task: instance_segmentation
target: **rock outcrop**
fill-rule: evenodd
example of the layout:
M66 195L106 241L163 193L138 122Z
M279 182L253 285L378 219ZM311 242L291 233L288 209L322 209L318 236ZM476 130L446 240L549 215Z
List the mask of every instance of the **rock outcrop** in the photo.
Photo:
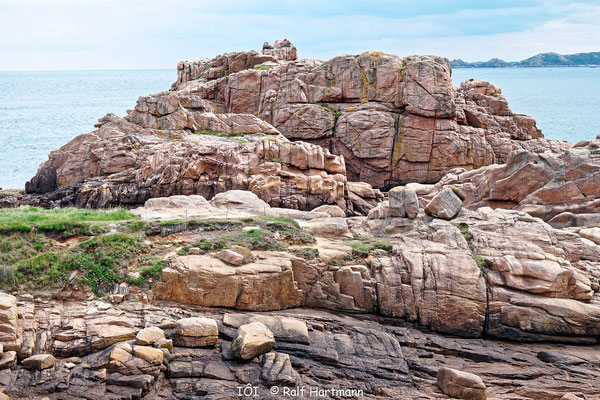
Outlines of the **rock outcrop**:
M354 56L340 56L327 61L297 60L295 47L287 40L281 40L261 51L229 53L205 61L179 63L177 81L170 91L142 97L124 119L108 114L97 123L98 130L78 137L52 153L25 188L28 193L45 195L29 198L28 203L49 206L108 207L119 205L139 205L153 197L199 194L209 199L218 193L232 189L250 190L272 206L308 210L324 205L336 205L349 214L366 215L381 196L376 192L367 198L358 196L346 179L359 181L377 188L387 188L409 182L436 182L455 167L471 169L505 161L509 151L517 149L561 151L570 144L545 140L531 117L512 113L499 89L486 82L469 80L456 89L452 87L450 69L447 59L430 56L411 56L402 58L377 52L369 52ZM19 202L11 198L3 200L6 204Z
M235 115L236 123L232 129L239 129L251 133L242 137L220 137L205 133L193 133L199 128L198 121L208 121L211 117L222 118L208 112L169 110L173 113L157 119L151 112L133 111L127 120L111 115L102 118L98 131L78 137L50 155L50 159L41 166L39 172L26 186L28 193L46 193L45 197L59 205L71 205L96 208L123 205L138 205L153 197L164 197L177 194L198 194L210 199L216 194L231 189L250 190L272 206L309 210L324 204L334 204L346 210L344 161L321 147L304 143L288 141L265 123L250 115ZM157 104L144 100L144 107L167 108L172 94L164 94ZM146 122L141 120L140 114L154 121ZM177 123L169 118L183 119Z
M32 318L40 328L40 337L49 336L37 344L40 354L53 348L58 337L78 349L76 356L56 358L54 366L42 371L29 370L17 363L16 353L12 352L12 365L0 364L0 386L10 398L32 398L49 397L99 399L119 397L147 399L156 398L188 399L192 396L213 400L238 397L238 390L250 381L261 397L268 398L271 386L294 388L317 386L323 389L354 390L355 397L380 398L440 398L444 395L438 385L439 366L477 375L485 382L486 392L490 398L559 399L564 395L591 398L600 396L596 382L600 378L597 346L552 345L545 343L500 342L444 337L414 328L400 320L374 319L364 315L346 315L324 311L296 309L291 312L269 312L256 315L245 312L230 313L225 310L199 309L181 304L167 303L148 304L130 300L107 308L96 301L70 302L49 302L38 299L25 299L30 311L22 317ZM129 325L134 333L144 328L161 327L169 339L176 337L175 323L183 318L211 319L219 326L219 338L214 346L160 348L156 345L139 345L122 337L106 343L99 349L78 345L86 334L77 322L81 315L87 315L88 323L105 323L118 317L119 323ZM273 349L250 362L233 358L230 348L238 333L237 327L259 320L272 330L275 341ZM469 384L479 390L478 382Z
M453 89L448 59L432 56L411 56L403 58L378 52L339 56L325 62L313 60L297 60L293 57L280 57L264 68L257 67L256 51L227 54L195 63L181 62L175 90L193 90L225 112L253 114L270 123L290 139L316 143L345 158L349 179L369 183L380 188L411 182L436 182L452 168L463 167L470 169L505 161L509 151L522 148L538 151L559 151L570 146L566 143L545 140L531 117L512 112L499 88L487 82L470 80ZM231 59L245 59L245 63L232 63Z
M541 154L525 150L518 150L510 153L505 164L487 166L474 171L456 170L448 174L437 184L433 193L447 187L459 187L465 194L465 206L472 208L486 206L508 208L525 211L531 215L547 220L560 214L582 214L591 215L600 211L600 140L579 143L559 154L546 152ZM557 225L561 225L560 218L556 218ZM582 218L581 224L586 224L585 218ZM573 217L572 224L578 224ZM595 219L589 218L592 225Z

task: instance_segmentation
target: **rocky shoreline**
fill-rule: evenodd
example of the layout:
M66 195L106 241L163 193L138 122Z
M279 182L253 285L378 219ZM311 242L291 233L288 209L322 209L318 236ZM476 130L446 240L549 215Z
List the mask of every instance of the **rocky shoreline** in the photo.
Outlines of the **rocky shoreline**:
M177 80L169 91L142 97L124 118L110 114L100 119L95 131L79 136L52 153L23 191L0 191L0 280L0 398L97 399L199 399L252 398L242 390L251 390L259 398L274 399L313 388L324 398L592 399L599 397L600 331L600 138L576 144L545 139L530 116L512 113L500 89L487 82L470 80L453 88L448 60L432 56L399 57L377 52L319 60L297 60L297 49L285 38L256 51L230 53L199 61L179 63Z

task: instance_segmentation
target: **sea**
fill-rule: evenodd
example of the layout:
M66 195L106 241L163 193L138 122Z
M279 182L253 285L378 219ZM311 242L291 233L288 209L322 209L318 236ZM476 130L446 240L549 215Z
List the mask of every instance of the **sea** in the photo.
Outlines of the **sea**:
M18 71L0 72L0 187L4 189L19 189L34 176L40 163L46 160L49 152L65 144L77 135L92 131L97 120L109 112L124 116L127 109L133 108L139 96L167 90L176 79L176 70L42 71ZM600 68L577 67L573 68L455 68L452 73L453 84L457 87L460 82L471 78L487 80L500 87L514 113L522 113L532 115L547 138L565 140L575 143L579 141L594 139L600 131Z

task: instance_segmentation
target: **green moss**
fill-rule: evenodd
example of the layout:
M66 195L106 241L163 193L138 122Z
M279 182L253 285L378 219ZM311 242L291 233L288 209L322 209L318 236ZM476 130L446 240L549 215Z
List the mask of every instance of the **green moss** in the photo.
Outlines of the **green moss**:
M340 117L342 113L341 111L340 111L328 104L326 103L317 102L313 103L310 103L317 105L330 112L334 115L336 119Z
M377 238L356 238L348 243L352 249L352 257L358 258L367 257L372 250L380 249L385 251L391 253L394 245L390 243L383 239Z
M283 161L281 159L277 158L273 158L272 160L271 158L271 162L281 164L283 164Z
M472 258L476 263L478 267L481 271L481 276L487 277L488 270L492 267L493 263L491 260L485 258L478 254L475 250L474 242L474 238L472 234L469 229L469 225L466 223L458 223L457 227L465 238L470 249Z

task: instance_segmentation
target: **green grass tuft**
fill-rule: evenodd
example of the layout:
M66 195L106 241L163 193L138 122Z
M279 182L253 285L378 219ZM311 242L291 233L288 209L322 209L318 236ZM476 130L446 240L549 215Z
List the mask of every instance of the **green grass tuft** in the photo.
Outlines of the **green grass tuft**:
M278 65L272 65L266 64L268 65L259 65L254 67L255 70L267 70L278 67Z
M87 235L97 233L101 233L105 230L98 223L138 219L136 216L121 208L112 210L93 210L70 208L64 208L47 210L34 207L21 207L14 209L4 209L0 210L0 233L25 232L37 231L44 232L53 232L60 233L67 237L76 234Z

